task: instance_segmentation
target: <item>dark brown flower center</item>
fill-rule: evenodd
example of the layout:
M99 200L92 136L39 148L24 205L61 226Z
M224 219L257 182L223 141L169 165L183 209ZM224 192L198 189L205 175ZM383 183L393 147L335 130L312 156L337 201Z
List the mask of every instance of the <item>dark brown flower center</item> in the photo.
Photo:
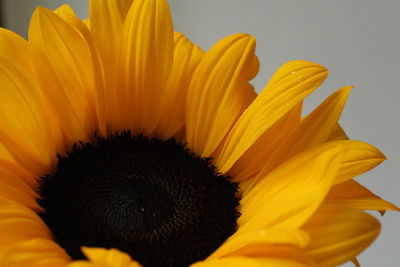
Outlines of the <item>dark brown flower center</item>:
M204 259L223 243L236 229L236 221L239 214L236 209L239 200L236 196L238 185L229 181L229 177L222 176L211 163L209 159L199 157L172 139L168 140L150 139L141 135L133 136L128 132L104 138L98 138L96 142L77 145L64 157L59 156L57 171L53 174L42 176L39 203L45 210L40 215L51 230L56 241L75 259L84 258L80 246L116 248L128 253L144 266L187 266L194 262Z

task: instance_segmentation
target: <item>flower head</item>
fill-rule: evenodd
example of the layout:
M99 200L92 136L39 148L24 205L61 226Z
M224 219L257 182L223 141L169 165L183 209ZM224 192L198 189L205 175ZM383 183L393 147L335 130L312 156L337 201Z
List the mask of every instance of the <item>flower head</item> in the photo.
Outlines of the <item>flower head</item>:
M66 266L73 267L96 266L122 267L133 266L334 266L355 259L378 235L381 224L364 210L399 210L396 206L380 198L353 179L386 159L379 150L365 142L349 140L338 121L352 87L346 86L336 91L311 113L302 118L302 102L327 78L328 70L321 65L299 60L286 63L273 76L258 96L249 82L258 73L259 63L255 54L255 38L243 33L224 38L206 52L179 33L174 32L167 2L163 0L91 0L89 18L81 21L66 4L55 11L38 7L32 16L28 41L5 29L0 29L0 174L0 266Z

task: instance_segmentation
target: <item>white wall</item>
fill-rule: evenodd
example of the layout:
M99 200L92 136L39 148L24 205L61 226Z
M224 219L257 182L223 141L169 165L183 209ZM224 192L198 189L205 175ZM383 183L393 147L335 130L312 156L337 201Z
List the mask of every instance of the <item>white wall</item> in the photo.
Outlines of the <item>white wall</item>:
M360 178L361 182L371 188L378 194L395 203L400 204L399 188L400 141L400 110L399 106L400 94L399 81L400 63L400 17L398 13L400 9L400 1L394 0L375 1L371 0L279 0L170 0L176 29L186 34L205 49L222 37L237 32L246 32L255 35L258 41L258 53L262 67L260 73L253 83L260 90L277 67L287 61L295 59L305 59L325 65L330 69L330 76L320 89L307 101L307 110L316 105L331 92L344 85L352 85L356 87L353 91L341 122L351 138L366 141L379 147L389 159L379 167ZM382 218L383 228L381 236L359 259L364 267L384 266L389 267L400 266L399 248L400 238L400 215L390 212ZM28 19L35 5L41 4L53 9L64 2L70 3L82 18L87 16L87 2L82 0L69 1L41 0L4 0L6 11L5 20L10 28L24 34Z

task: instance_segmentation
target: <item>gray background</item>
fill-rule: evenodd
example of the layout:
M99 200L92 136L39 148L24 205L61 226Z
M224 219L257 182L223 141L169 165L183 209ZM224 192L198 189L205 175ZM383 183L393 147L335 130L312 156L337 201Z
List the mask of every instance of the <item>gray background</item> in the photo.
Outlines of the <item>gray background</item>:
M281 64L294 59L303 59L320 63L330 69L330 76L318 91L312 95L306 103L307 113L332 92L344 85L355 85L341 122L351 139L363 140L375 145L385 153L388 159L385 163L361 177L362 183L386 199L400 205L400 198L398 193L400 184L398 172L400 163L400 131L399 122L400 110L399 106L400 46L400 0L330 0L208 0L170 0L176 30L181 31L204 49L208 49L211 45L224 36L239 32L249 33L257 37L257 51L261 64L261 70L254 83L259 92L273 73ZM400 266L399 246L400 236L398 229L400 222L400 215L389 211L382 219L383 230L377 241L359 258L364 267L386 266L391 267ZM53 9L66 2L73 6L79 15L83 18L87 17L87 2L80 0L71 1L41 0L3 0L3 20L6 26L24 35L27 28L28 19L36 5L42 5Z

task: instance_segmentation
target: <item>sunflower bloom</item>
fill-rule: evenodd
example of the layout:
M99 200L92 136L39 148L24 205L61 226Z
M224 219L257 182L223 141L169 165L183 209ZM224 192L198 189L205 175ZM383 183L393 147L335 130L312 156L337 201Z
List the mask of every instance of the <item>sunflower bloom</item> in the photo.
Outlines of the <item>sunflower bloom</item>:
M173 29L169 8L166 0L91 0L89 18L81 21L67 4L54 11L38 7L31 18L28 41L5 29L0 29L0 209L0 266L136 267L141 266L192 266L196 267L241 266L336 266L349 261L357 262L356 258L379 234L380 222L363 210L399 210L396 206L380 198L353 179L381 163L386 158L378 149L361 141L349 140L338 122L351 88L346 86L336 91L307 116L302 117L302 103L327 77L329 71L321 65L299 60L284 64L273 76L258 96L249 82L258 73L259 63L255 54L255 38L244 33L225 37L206 52Z

